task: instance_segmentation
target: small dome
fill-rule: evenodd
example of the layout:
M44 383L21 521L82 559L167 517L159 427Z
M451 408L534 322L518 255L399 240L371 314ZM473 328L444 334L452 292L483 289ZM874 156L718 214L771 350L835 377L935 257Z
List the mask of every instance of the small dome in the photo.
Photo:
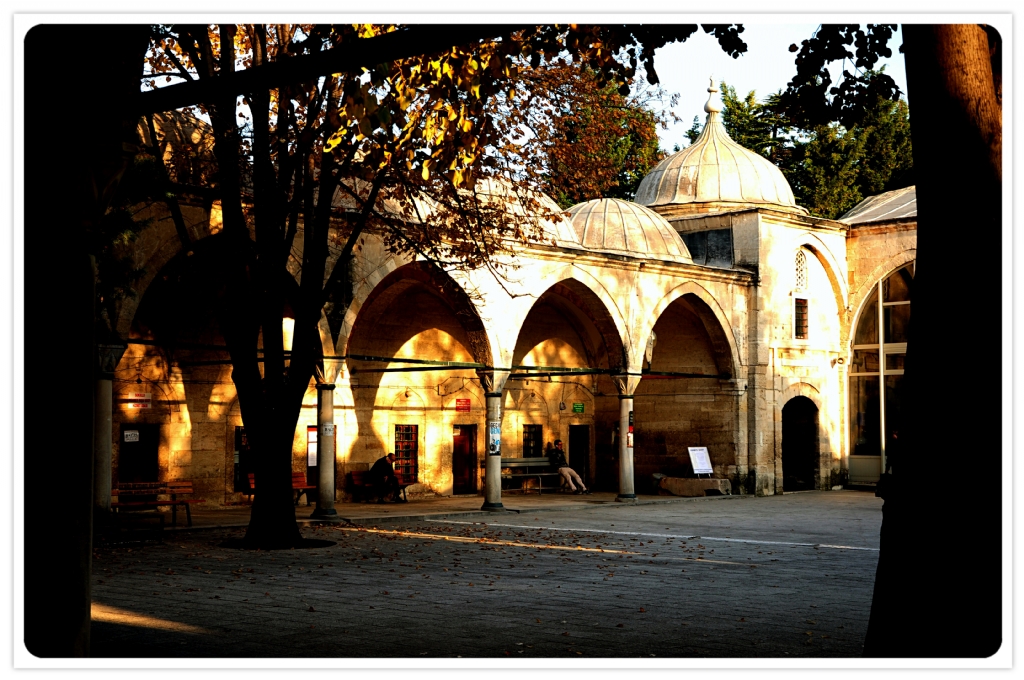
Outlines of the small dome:
M535 216L540 228L540 243L579 248L579 243L575 233L565 216L564 212L552 198L541 192L532 192L524 190L517 190L511 182L502 178L484 177L477 180L474 190L478 198L484 201L501 201L516 214L525 215L523 200L532 198L543 214Z
M791 212L808 213L805 209L797 206L791 188L779 168L765 158L741 146L729 137L719 116L723 106L716 96L718 91L713 84L709 88L710 98L704 108L708 115L703 131L693 144L661 161L642 181L637 191L635 202L647 206L682 206L676 213L697 212L710 212L749 205L763 205Z
M584 248L601 251L622 251L634 256L650 256L692 262L688 249L675 229L659 214L640 205L622 200L605 198L592 200L569 208L571 224L579 241Z

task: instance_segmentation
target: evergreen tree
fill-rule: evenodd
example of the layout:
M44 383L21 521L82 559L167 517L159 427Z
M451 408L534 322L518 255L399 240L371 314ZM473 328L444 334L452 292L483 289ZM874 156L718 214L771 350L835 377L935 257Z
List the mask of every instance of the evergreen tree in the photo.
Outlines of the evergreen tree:
M725 107L722 118L727 131L734 141L772 161L781 169L792 187L797 202L816 216L836 219L865 197L900 188L913 184L913 164L910 139L909 109L904 101L893 101L880 96L867 108L858 126L848 129L839 124L802 129L781 110L781 92L775 92L760 103L754 90L741 99L733 87L722 82L720 86Z
M858 129L846 130L837 124L815 128L812 132L809 141L797 143L788 165L783 171L791 185L798 204L806 208L814 215L831 219L836 219L863 199L858 180L865 144L865 136L858 134Z
M701 133L703 126L698 116L694 116L693 122L690 128L684 133L688 139L690 144L694 143ZM676 145L673 151L680 151L680 147Z
M880 97L874 105L867 109L862 124L865 140L858 178L859 190L866 196L906 187L914 184L909 113L907 104L902 100L894 102Z
M719 84L724 106L722 121L730 137L742 146L766 157L770 156L771 140L768 126L762 116L766 106L756 100L756 92L752 90L743 99L739 98L734 87L730 86L723 81Z

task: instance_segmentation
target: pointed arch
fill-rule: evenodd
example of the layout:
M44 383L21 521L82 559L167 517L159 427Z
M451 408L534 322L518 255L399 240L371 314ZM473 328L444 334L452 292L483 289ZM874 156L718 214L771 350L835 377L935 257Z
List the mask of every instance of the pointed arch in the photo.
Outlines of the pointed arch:
M849 323L844 325L841 331L841 346L849 347L855 335L856 325L859 321L868 295L878 283L897 270L916 260L916 248L911 248L896 254L875 267L851 296L847 316Z
M829 248L817 235L809 233L803 233L794 247L799 248L805 248L810 251L821 264L831 285L838 310L843 310L847 308L849 300L849 291L844 271Z
M555 285L560 284L575 291L579 296L588 297L592 294L614 327L614 334L618 339L618 344L624 347L629 347L629 340L626 319L628 314L620 306L620 302L627 297L620 292L614 293L598 278L585 269L570 263L555 269L546 275L540 283L544 287L540 290L545 292ZM620 282L622 277L616 277Z
M587 366L616 369L624 366L627 359L621 326L616 323L615 316L593 288L579 278L569 277L552 282L535 300L520 323L516 335L513 357L520 352L520 344L524 337L524 332L533 312L545 305L553 306L582 342Z
M693 306L710 337L719 371L733 377L740 376L741 361L740 353L732 325L727 315L715 297L704 287L693 281L688 281L671 288L652 309L641 331L641 337L649 337L658 321L667 308L678 299L685 297Z
M814 403L820 412L825 408L821 398L820 390L812 384L805 382L797 382L789 385L781 392L778 403L784 405L796 396L802 396L807 398Z
M347 333L343 333L339 338L339 349L342 354L348 354L360 327L373 326L388 307L404 293L417 286L423 288L442 301L453 313L467 335L467 347L475 362L490 366L492 362L491 344L477 307L461 285L454 279L435 265L425 261L415 261L395 268L380 279L358 305L354 302L346 316Z

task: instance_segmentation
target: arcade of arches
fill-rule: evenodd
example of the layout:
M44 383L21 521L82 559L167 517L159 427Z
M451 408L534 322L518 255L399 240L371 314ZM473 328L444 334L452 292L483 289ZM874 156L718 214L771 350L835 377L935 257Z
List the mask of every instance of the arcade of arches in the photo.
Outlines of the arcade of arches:
M416 482L407 492L428 495L485 494L489 408L499 415L501 457L543 456L556 439L567 443L568 461L594 490L656 494L653 474L693 476L688 447L707 447L715 476L729 480L734 493L768 494L877 480L898 435L903 362L916 243L916 213L854 210L839 220L815 219L794 203L780 172L770 194L755 187L771 170L751 173L739 158L750 153L727 138L710 103L706 128L719 146L733 144L733 154L698 154L701 140L663 161L642 184L635 203L601 198L570 209L556 239L519 250L514 281L499 283L484 271L445 274L428 263L391 256L373 233L361 243L354 297L336 339L321 322L324 379L333 385L337 500L345 500L345 476L393 450ZM109 478L192 479L198 495L215 505L246 500L246 440L223 343L196 279L218 248L216 209L186 205L184 213L197 237L187 257L181 253L172 221L160 217L138 243L137 261L150 272L139 303L125 306L115 324L129 345L112 372ZM293 441L293 470L311 473L317 465L316 388L311 382ZM908 196L902 191L865 200L875 206ZM632 433L620 432L629 414Z

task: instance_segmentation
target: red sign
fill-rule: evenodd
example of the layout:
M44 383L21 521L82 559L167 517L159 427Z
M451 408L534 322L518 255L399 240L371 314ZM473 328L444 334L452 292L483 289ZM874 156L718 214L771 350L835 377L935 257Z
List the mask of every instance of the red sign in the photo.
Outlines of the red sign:
M122 394L120 401L125 409L152 409L152 393L138 392L128 392Z
M471 411L471 400L467 398L468 399L456 399L456 412L467 412L467 413Z

